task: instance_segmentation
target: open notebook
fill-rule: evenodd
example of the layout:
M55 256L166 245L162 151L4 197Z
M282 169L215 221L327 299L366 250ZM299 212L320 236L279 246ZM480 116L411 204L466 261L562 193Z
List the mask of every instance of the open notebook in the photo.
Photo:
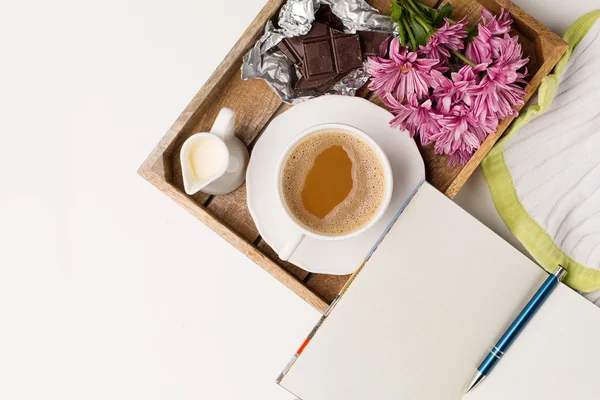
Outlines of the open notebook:
M428 184L424 182L370 258L354 278L317 328L279 379L279 384L303 400L454 400L461 399L465 388L477 367L522 308L547 277L547 273ZM564 285L560 284L485 381L463 398L471 400L531 400L600 399L600 310Z

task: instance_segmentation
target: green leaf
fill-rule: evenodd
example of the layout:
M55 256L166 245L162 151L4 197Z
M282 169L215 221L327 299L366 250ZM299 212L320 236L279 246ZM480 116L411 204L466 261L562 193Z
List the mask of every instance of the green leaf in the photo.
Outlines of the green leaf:
M429 18L435 25L435 21L437 20L439 14L437 10L433 9L430 8L428 11Z
M434 20L434 24L435 26L439 26L443 24L444 22L444 18L451 18L453 10L452 6L450 3L446 3L445 5L438 9L438 14L437 16Z
M415 39L417 45L420 45L425 46L427 43L428 38L428 34L424 27L422 26L413 18L411 21L411 26Z
M392 1L392 10L391 17L392 21L397 22L399 22L402 17L403 9L404 8L395 1Z
M398 25L400 40L401 45L405 47L407 46L408 41L407 37L407 33L403 23L400 19L397 24ZM401 18L402 20L402 15Z

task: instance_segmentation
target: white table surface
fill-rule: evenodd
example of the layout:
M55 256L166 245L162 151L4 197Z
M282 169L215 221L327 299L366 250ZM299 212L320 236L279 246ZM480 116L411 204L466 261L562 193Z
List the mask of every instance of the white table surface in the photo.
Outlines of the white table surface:
M97 2L39 1L3 4L0 22L2 49L0 88L2 151L0 166L0 399L147 399L289 399L290 395L275 385L274 379L318 318L317 312L136 174L137 168L263 6L265 0L191 1L106 0ZM517 0L525 10L559 33L579 16L599 5L596 0ZM514 244L493 207L483 177L478 171L460 194L457 202Z

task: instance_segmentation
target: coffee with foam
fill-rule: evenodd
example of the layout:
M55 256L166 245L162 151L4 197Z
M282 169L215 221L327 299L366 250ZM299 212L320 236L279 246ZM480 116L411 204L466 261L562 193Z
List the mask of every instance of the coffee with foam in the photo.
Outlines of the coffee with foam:
M332 131L316 133L303 139L291 150L285 162L281 175L281 184L282 196L289 211L299 223L315 233L327 235L344 235L355 231L366 225L376 214L383 201L386 188L385 171L377 153L366 141L352 134Z

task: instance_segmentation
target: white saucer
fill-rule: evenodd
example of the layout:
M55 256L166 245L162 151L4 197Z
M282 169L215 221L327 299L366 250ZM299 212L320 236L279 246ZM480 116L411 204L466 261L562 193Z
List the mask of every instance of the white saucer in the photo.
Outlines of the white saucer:
M370 229L358 236L344 240L334 241L325 241L307 237L290 258L291 262L310 272L343 275L352 273L361 263L413 191L425 178L424 163L414 141L407 134L389 126L389 121L394 117L391 113L362 98L343 96L323 96L297 105L275 118L265 130L255 145L248 166L246 179L248 208L262 237L277 253L294 233L296 228L286 219L278 204L276 194L277 186L275 170L279 158L286 145L298 134L308 128L322 123L342 123L354 126L368 134L383 150L389 159L393 172L394 183L392 199L384 216Z

